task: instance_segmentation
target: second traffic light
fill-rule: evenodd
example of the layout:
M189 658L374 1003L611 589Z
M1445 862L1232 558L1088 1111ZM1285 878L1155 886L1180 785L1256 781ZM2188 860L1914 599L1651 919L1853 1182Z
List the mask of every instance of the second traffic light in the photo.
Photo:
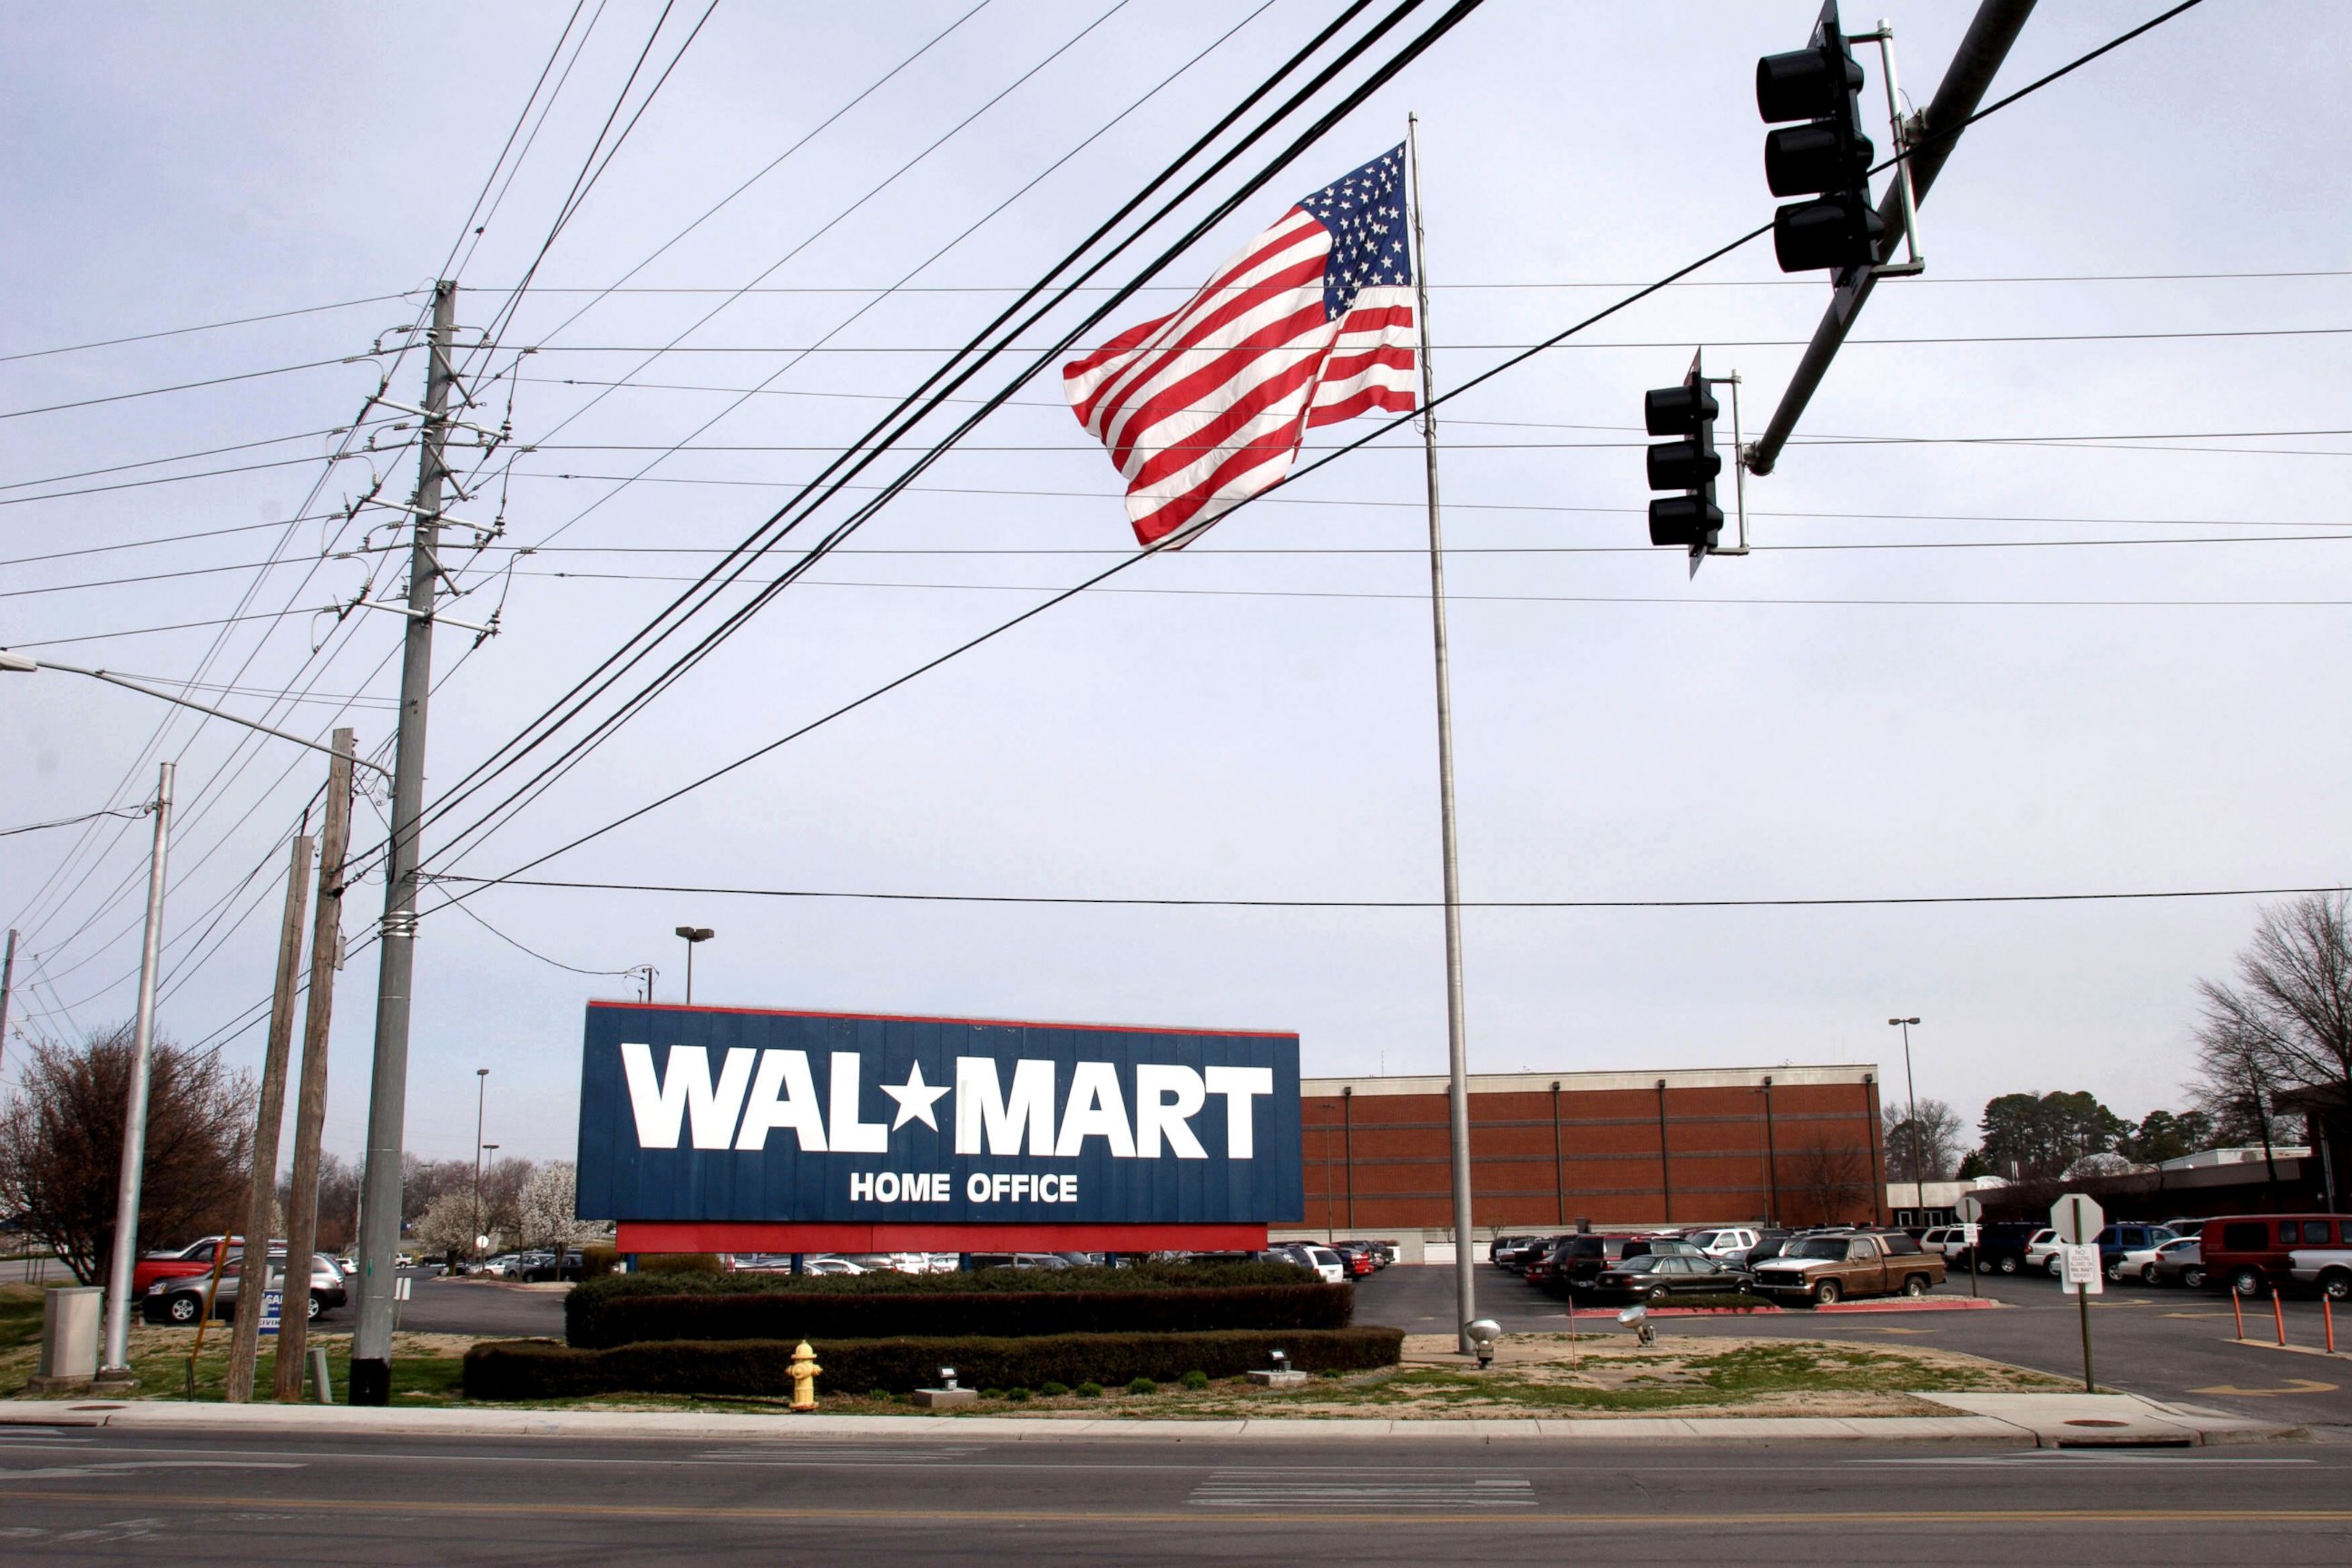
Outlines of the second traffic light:
M1644 424L1650 436L1680 437L1647 447L1646 463L1650 489L1684 491L1682 495L1654 498L1648 504L1652 544L1688 548L1695 563L1716 545L1725 517L1715 500L1715 485L1723 465L1714 444L1714 426L1720 408L1696 358L1682 385L1652 390L1644 395Z
M1862 129L1858 95L1864 79L1840 27L1835 0L1827 0L1808 48L1759 58L1756 70L1759 113L1767 123L1805 121L1768 133L1765 154L1768 185L1774 195L1813 195L1816 199L1781 206L1774 216L1775 256L1783 272L1873 265L1886 227L1871 201L1867 174L1876 149Z

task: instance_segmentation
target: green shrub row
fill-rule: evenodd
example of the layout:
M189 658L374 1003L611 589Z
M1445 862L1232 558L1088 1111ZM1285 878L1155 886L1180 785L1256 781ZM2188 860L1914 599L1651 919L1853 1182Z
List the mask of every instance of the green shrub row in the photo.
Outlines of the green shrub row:
M1194 1370L1217 1379L1270 1366L1272 1351L1280 1348L1301 1371L1357 1371L1396 1364L1403 1331L1392 1328L1354 1327L1286 1332L1246 1331L1198 1333L1067 1334L1023 1338L964 1337L845 1340L814 1344L822 1368L819 1393L886 1390L894 1394L939 1385L940 1367L952 1365L964 1387L1040 1387L1054 1382L1124 1387L1138 1379L1174 1383ZM794 1344L788 1341L664 1342L589 1350L543 1341L479 1342L467 1352L462 1372L467 1397L481 1400L548 1399L619 1393L652 1393L779 1397L792 1394L789 1363Z
M629 1343L668 1341L830 1340L934 1336L1029 1337L1075 1333L1191 1332L1233 1330L1297 1331L1346 1328L1351 1320L1354 1296L1347 1287L1317 1282L1234 1287L1078 1291L938 1291L853 1294L793 1290L700 1294L591 1294L583 1286L566 1301L566 1339L573 1347L597 1349Z

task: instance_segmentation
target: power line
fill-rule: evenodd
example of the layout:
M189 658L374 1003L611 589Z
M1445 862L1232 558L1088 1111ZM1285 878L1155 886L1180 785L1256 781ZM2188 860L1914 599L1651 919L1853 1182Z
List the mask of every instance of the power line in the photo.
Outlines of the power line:
M105 817L133 818L146 814L138 810L109 809L86 814L74 817L0 829L0 837L8 837L86 823Z
M619 977L636 973L637 970L603 971L583 968L562 962L532 949L497 928L471 909L459 905L459 910L502 942L539 962L578 974L601 977Z
M49 405L0 412L0 419L9 419L98 405L281 375L326 367L354 363L371 360L374 356L364 353L303 363Z
M929 671L984 644L1134 565L1160 552L1165 547L1164 541L1121 561L983 632L962 642L855 699L653 800L572 839L515 868L517 873L538 867L739 769L923 676ZM1616 300L1538 344L1529 347L1469 378L1440 396L1428 400L1428 407L1459 397L1533 357L1536 353L1559 344L1684 277L1698 271L1750 243L1771 228L1768 223L1735 238L1647 286ZM1359 438L1290 472L1275 488L1292 483L1426 414L1426 408L1382 421ZM2147 31L2158 23L2152 22L2134 29L2010 95L1971 117L1971 122L2014 103L2117 46L2121 42ZM1444 32L1467 11L1459 5L1389 67L1391 74ZM757 600L731 616L725 630L740 625L746 615L781 589L789 577L771 584ZM803 558L803 567L817 559L825 546L837 542L858 520L837 528L824 543ZM1374 81L1358 89L1357 96L1344 107L1350 107L1386 77L1376 76ZM866 516L889 498L886 495L861 507L861 516ZM1256 180L1244 188L1253 192L1285 159L1271 166ZM2159 21L2184 11L2199 0L2189 0L2156 20ZM958 435L971 427L986 411L961 426ZM1135 281L1144 281L1157 270L1157 264ZM672 667L673 671L683 668L683 661ZM919 467L902 478L910 479ZM609 720L603 732L611 732ZM703 647L710 647L710 639L706 637ZM541 778L547 778L549 771L541 771ZM1307 138L1319 133L1319 125ZM933 456L944 447L934 447ZM578 753L580 743L575 742L574 754ZM1008 386L1003 395L1010 395L1012 388Z
M679 885L513 877L484 878L443 874L433 880L484 888L493 886L791 900L830 900L907 902L1113 907L1420 910L1444 908L1442 900L1277 898L1222 898L908 892ZM1878 907L2137 901L2295 896L2352 890L2341 886L2319 886L1983 894L1663 899L1461 900L1458 907L1492 910L1681 910Z
M409 298L413 292L383 294L327 304L296 308L178 328L154 331L61 346L0 354L0 363L4 363L127 344L351 309Z
M292 524L345 519L347 515L341 508L331 511L242 525L230 526L111 544L95 545L4 560L0 560L0 568L125 550L150 547L288 527Z
M350 426L334 426L297 433L290 436L256 440L164 457L50 476L42 479L0 482L0 490L18 489L210 457L325 437L344 435ZM383 422L362 420L362 425Z

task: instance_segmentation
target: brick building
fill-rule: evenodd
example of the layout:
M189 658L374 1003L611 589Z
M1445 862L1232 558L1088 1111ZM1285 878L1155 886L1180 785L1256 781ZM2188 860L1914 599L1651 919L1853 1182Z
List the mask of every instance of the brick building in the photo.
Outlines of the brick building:
M1475 1075L1468 1079L1475 1233L1572 1228L1584 1220L1598 1229L1771 1220L1785 1224L1885 1220L1878 1085L1873 1066ZM1339 1235L1451 1234L1446 1078L1433 1076L1306 1079L1302 1083L1307 1232Z

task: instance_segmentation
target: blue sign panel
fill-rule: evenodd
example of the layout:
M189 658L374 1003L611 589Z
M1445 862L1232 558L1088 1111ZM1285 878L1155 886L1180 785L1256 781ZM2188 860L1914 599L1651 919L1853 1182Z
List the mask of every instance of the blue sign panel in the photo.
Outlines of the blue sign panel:
M1304 1215L1297 1036L1292 1034L1195 1031L592 1003L587 1009L578 1155L578 1215L585 1219L644 1222L822 1222L1251 1224L1297 1222Z

